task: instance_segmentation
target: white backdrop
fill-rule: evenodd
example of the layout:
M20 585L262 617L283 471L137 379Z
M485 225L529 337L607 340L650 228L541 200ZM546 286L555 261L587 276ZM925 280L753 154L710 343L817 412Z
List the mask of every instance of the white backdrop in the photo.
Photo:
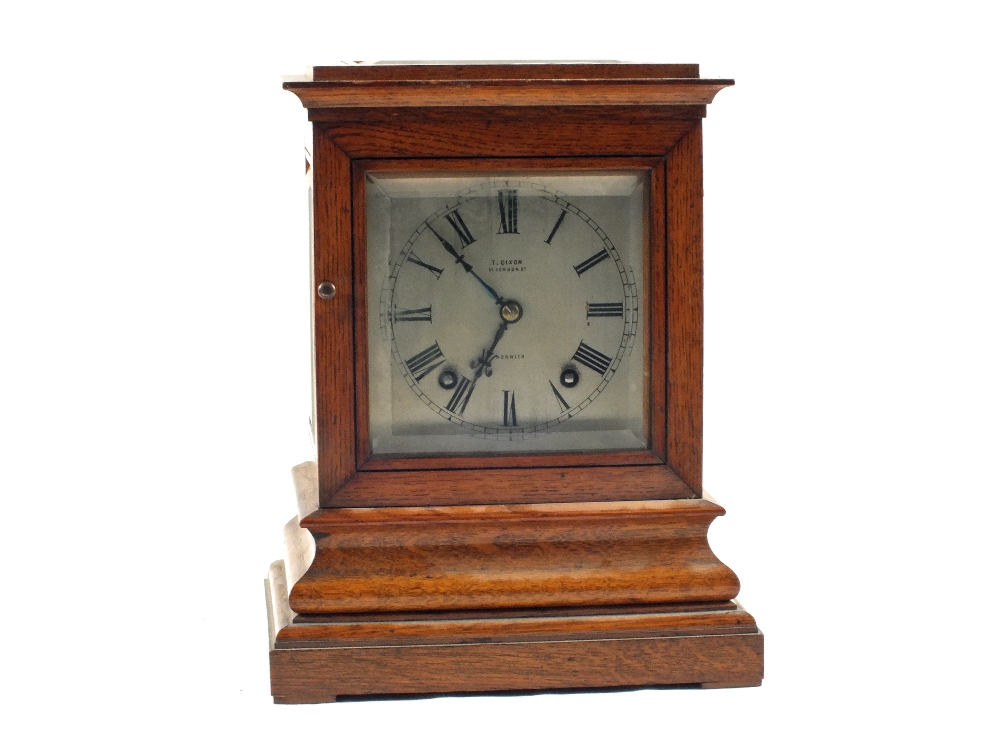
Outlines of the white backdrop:
M2 94L0 266L3 595L1 732L8 747L406 747L410 748L701 747L987 746L997 741L986 712L995 712L997 459L997 53L988 3L545 3L513 1L500 3L38 3L6 7L0 26ZM703 76L737 79L710 107L705 125L706 349L705 486L729 511L710 532L714 550L743 580L741 599L766 633L765 683L760 689L446 699L291 707L270 705L262 579L281 550L280 527L295 512L289 467L308 458L308 268L302 148L305 112L279 79L344 59L602 59L701 63Z

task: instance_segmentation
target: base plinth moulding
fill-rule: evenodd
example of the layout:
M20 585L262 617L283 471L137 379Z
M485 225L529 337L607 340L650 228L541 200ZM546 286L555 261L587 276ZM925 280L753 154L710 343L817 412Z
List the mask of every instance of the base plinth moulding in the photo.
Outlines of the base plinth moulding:
M294 470L301 513L285 527L286 560L273 563L266 582L272 694L276 703L321 703L349 697L651 687L657 686L736 687L760 685L763 677L763 637L753 617L732 598L740 589L737 577L713 555L707 543L708 524L724 510L708 500L600 504L320 510L315 506L315 464L306 464Z
M270 657L272 692L275 703L323 703L347 697L531 690L591 689L679 685L708 688L758 686L763 679L763 636L752 617L735 602L700 605L645 606L568 610L436 613L432 615L296 617L282 627L280 595L286 588L282 562L274 564L268 582L269 621L272 638Z

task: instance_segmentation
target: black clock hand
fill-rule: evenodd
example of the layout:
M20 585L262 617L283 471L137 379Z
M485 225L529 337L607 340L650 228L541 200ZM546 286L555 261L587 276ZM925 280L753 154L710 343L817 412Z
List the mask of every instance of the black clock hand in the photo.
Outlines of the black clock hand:
M466 270L472 274L494 300L497 305L504 305L505 300L497 294L497 292L484 281L470 267Z
M475 370L473 383L480 378L484 371L488 378L492 373L489 365L494 356L493 352L505 333L509 325L508 321L504 320L501 323L490 346L478 360L474 360L471 365Z
M450 243L446 240L428 223L427 225L430 230L439 240L446 251L456 259L456 263L460 264L467 273L469 273L479 282L498 305L502 305L504 302L503 298L498 295L495 290L479 277L475 272L470 264L464 260L464 256L459 254Z
M458 254L458 253L450 243L446 240L427 222L428 227L441 243L446 251L456 258L456 262L462 265L467 272L471 272L472 268L464 259L464 256Z

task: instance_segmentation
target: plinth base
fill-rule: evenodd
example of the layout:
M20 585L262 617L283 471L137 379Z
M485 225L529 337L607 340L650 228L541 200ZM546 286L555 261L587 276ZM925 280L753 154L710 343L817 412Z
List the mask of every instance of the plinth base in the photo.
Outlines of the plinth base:
M272 694L276 703L323 703L346 697L588 689L683 685L698 688L760 686L763 675L763 636L752 617L737 602L578 608L355 615L294 615L288 607L284 567L280 561L273 564L267 586Z

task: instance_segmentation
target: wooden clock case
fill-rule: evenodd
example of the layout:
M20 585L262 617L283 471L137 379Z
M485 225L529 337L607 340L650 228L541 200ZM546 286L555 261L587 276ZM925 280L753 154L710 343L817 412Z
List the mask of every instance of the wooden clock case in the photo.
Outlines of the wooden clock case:
M303 101L312 123L313 289L327 281L337 288L333 298L314 297L315 428L318 460L295 468L300 513L286 526L287 559L273 563L268 584L272 694L279 703L325 702L356 696L683 685L719 687L760 685L763 672L763 637L753 618L734 601L740 581L712 552L707 541L708 526L723 510L702 491L702 118L715 94L733 81L700 79L697 65L595 64L367 65L314 68L312 78L284 84ZM366 172L527 172L538 169L561 171L641 169L649 174L648 271L649 449L641 451L518 456L373 457L368 442L365 198Z

